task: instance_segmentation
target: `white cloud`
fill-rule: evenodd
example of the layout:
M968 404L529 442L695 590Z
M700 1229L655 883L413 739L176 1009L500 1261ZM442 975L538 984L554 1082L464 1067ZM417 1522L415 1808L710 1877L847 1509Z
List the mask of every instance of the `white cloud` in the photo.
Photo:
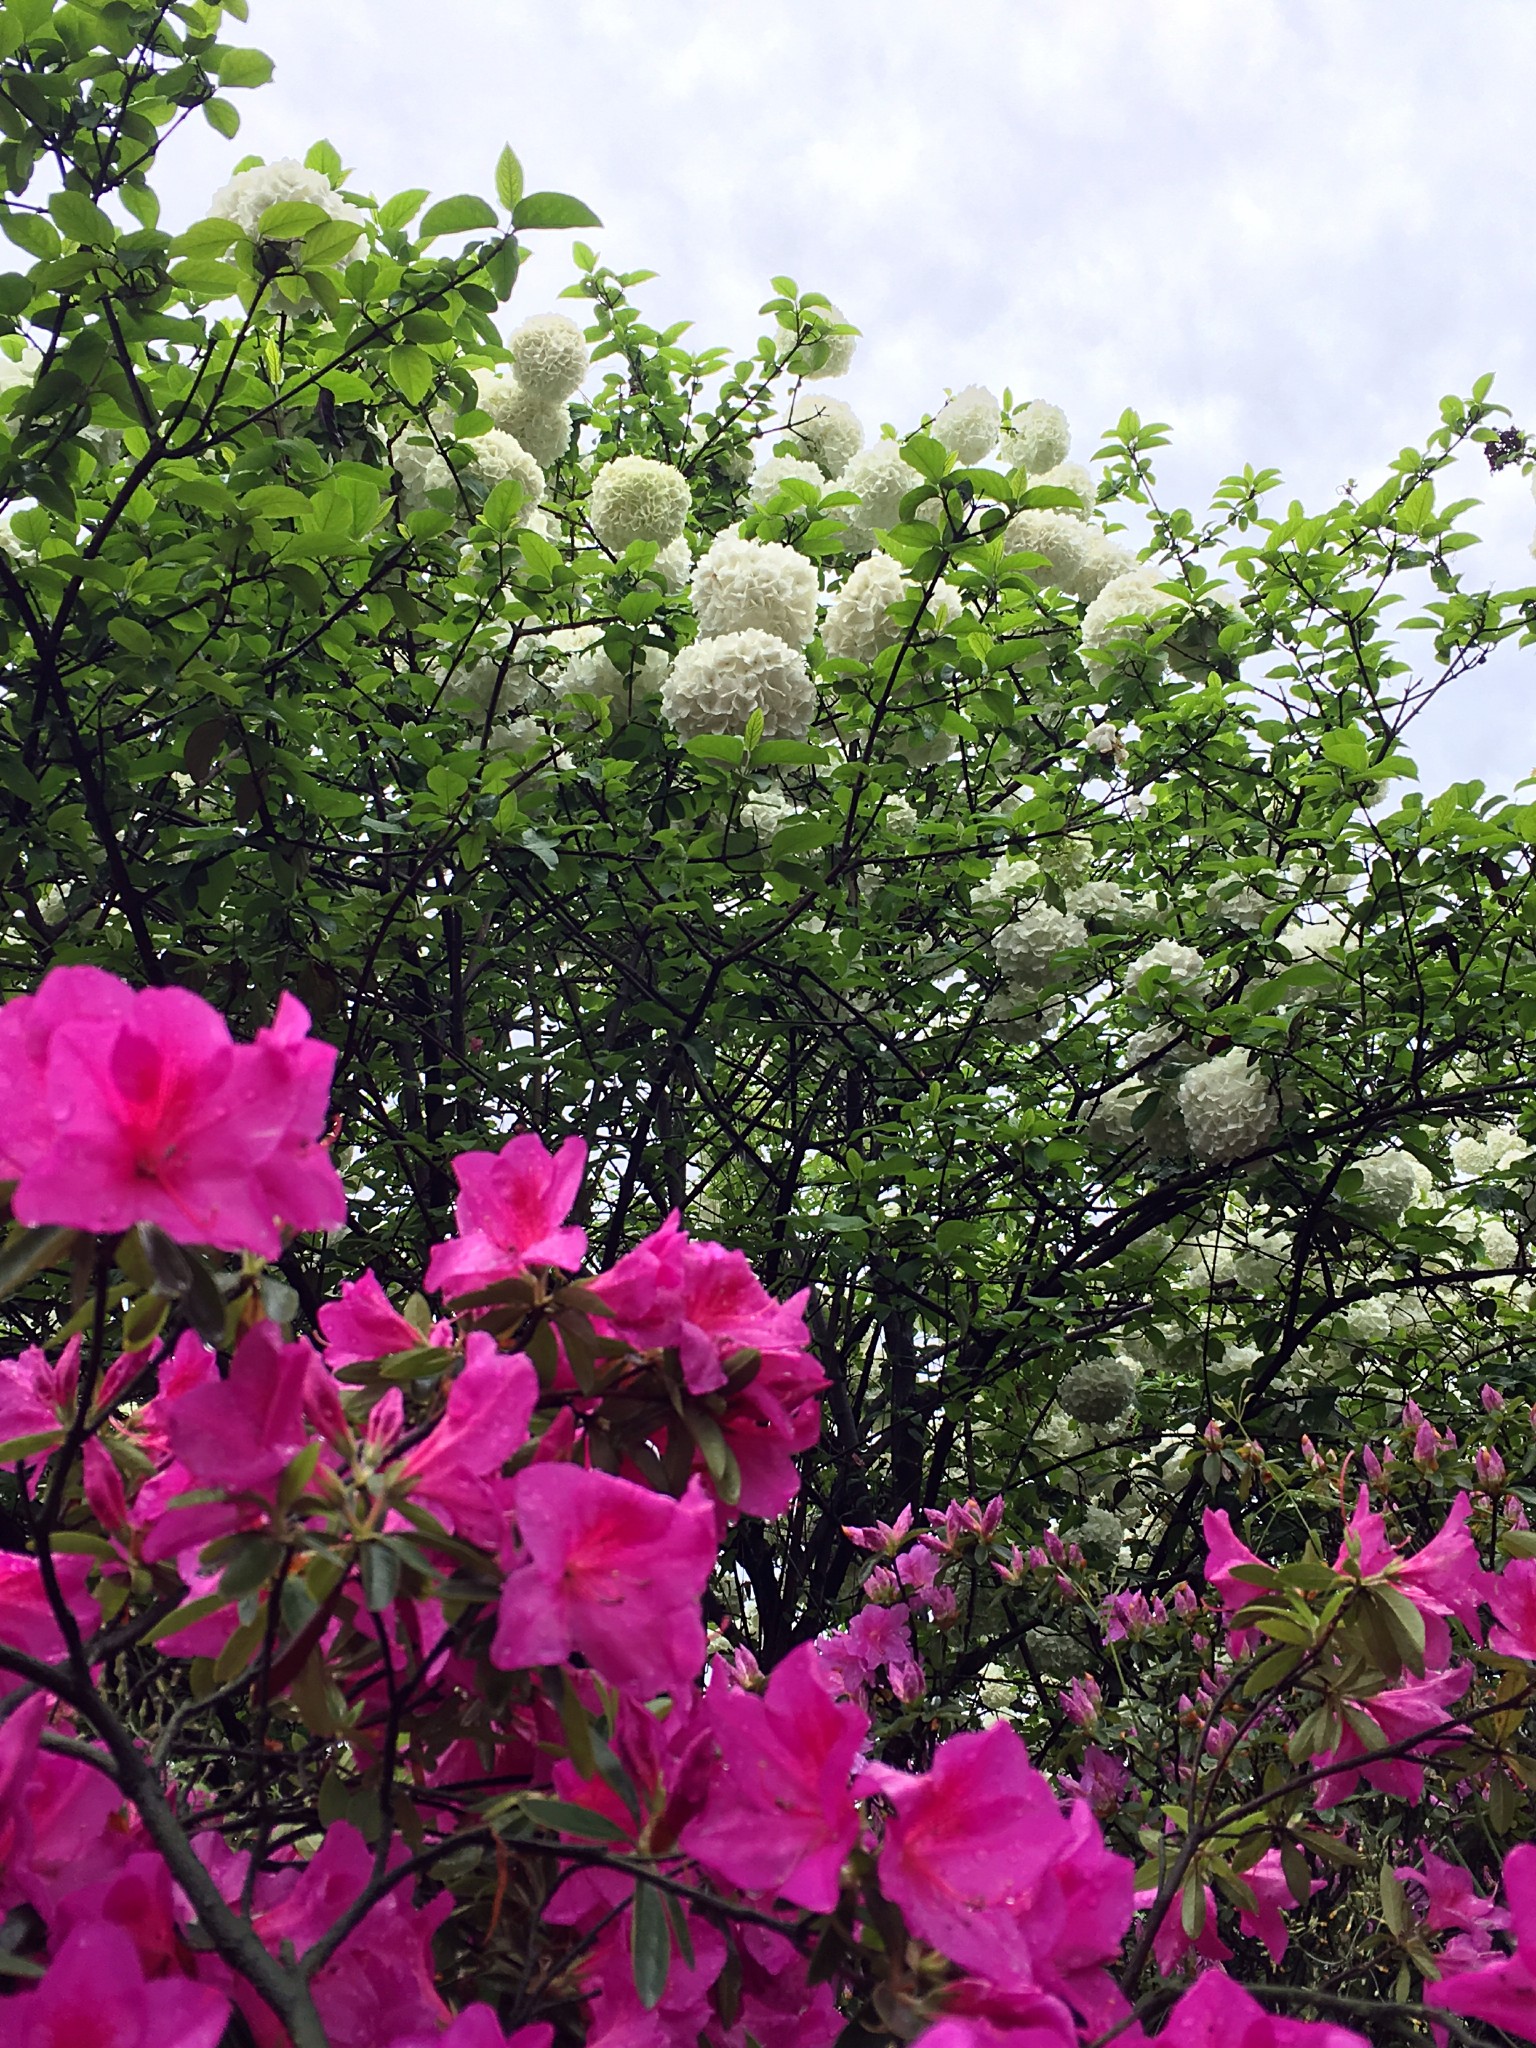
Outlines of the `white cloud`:
M249 37L279 60L276 84L243 100L247 125L232 149L205 133L170 152L176 218L192 214L241 150L298 153L326 133L368 188L488 189L501 141L511 140L535 185L576 191L605 218L601 252L614 263L661 271L645 302L664 320L692 316L696 341L750 342L772 273L827 291L867 333L846 392L866 420L906 422L971 380L1057 399L1077 424L1079 452L1126 405L1172 423L1177 438L1159 466L1171 495L1194 499L1243 461L1283 468L1288 491L1316 502L1352 475L1364 481L1436 423L1438 398L1492 367L1517 420L1536 413L1524 250L1536 195L1536 163L1508 106L1509 85L1536 65L1536 13L1522 0L1490 0L1453 14L1387 0L1158 0L972 0L963 10L918 0L781 0L772 11L733 0L435 1L430 9L390 0L255 0ZM1435 711L1417 751L1430 780L1478 772L1503 783L1536 757L1529 654L1504 655ZM1517 475L1482 481L1488 581L1525 581L1531 506ZM550 302L566 275L551 237L519 288L529 309Z

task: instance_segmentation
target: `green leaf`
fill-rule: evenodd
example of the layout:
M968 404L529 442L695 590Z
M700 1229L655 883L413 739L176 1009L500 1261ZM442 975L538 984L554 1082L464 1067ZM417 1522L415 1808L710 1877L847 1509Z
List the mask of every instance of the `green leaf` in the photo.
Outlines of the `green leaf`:
M386 1541L376 1539L363 1542L358 1551L359 1576L365 1603L370 1612L381 1612L388 1608L395 1598L399 1587L401 1562L396 1550Z
M391 231L402 228L412 219L429 196L428 188L409 188L394 195L379 208L378 218L381 228Z
M258 236L264 240L287 241L304 237L310 230L330 222L331 216L325 209L312 202L301 200L279 200L268 206L263 213L258 224Z
M62 232L68 237L87 246L109 246L116 240L117 230L108 215L82 192L66 189L52 195L48 203L50 213Z
M354 248L363 231L357 223L328 219L324 223L311 229L303 238L303 261L305 266L334 264Z
M238 133L240 122L239 113L229 101L216 97L203 102L203 114L208 123L223 137L230 140Z
M662 1896L653 1885L638 1881L631 1905L631 1961L636 1994L642 2006L649 2011L658 2005L665 1992L670 1968L671 1940Z
M438 202L429 209L420 223L419 234L423 241L442 235L498 226L498 216L485 200L473 194L458 194Z
M306 168L319 172L336 188L344 182L345 171L339 154L329 140L321 139L311 146L304 159Z
M432 357L418 344L404 344L390 349L387 360L390 377L407 402L414 406L421 404L432 387L437 367Z
M538 192L520 199L514 208L513 221L517 229L564 229L584 227L602 227L602 222L583 202L569 195L552 192Z
M254 48L225 48L219 50L210 67L223 87L230 89L250 89L266 84L272 79L274 69L272 59L264 53Z
M0 227L11 242L42 261L57 257L61 247L59 235L50 221L38 214L7 210L0 217Z
M574 1802L529 1795L521 1800L522 1808L536 1824L578 1838L615 1843L627 1843L629 1839L622 1828L605 1816Z
M69 1226L41 1225L23 1228L17 1225L0 1252L0 1299L6 1298L39 1273L63 1261L71 1249L78 1233Z
M523 194L524 176L521 163L508 144L503 149L498 159L495 175L496 192L502 207L509 212L514 211Z

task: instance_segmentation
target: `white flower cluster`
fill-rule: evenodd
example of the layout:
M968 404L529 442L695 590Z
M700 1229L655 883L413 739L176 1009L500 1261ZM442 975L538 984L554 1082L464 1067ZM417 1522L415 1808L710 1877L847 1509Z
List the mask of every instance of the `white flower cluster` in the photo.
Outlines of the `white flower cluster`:
M691 586L693 607L701 635L707 639L755 628L797 648L805 647L816 633L819 590L817 571L808 559L782 543L744 539L727 531L717 536L694 570Z
M269 207L281 201L299 201L319 207L333 219L356 225L360 233L366 222L366 214L342 198L325 176L289 157L239 173L215 193L208 206L209 216L234 221L253 242L258 239L259 223Z
M998 399L984 387L970 386L952 396L933 418L931 428L934 438L953 453L964 467L979 464L996 447L1001 429L1001 411Z
M29 343L23 344L19 355L14 355L0 345L0 394L31 385L35 378L42 359L38 350Z
M660 696L663 716L685 738L704 733L744 734L753 710L762 711L764 737L804 737L816 707L816 691L803 654L778 637L753 627L699 640L678 653Z
M740 819L743 826L755 834L760 844L768 844L779 827L796 814L796 810L781 787L771 786L754 792L741 804Z
M1460 1133L1451 1143L1450 1155L1453 1168L1460 1174L1476 1178L1500 1169L1528 1156L1531 1149L1511 1125L1486 1126L1479 1135L1476 1131Z
M864 430L852 408L842 400L819 395L810 395L797 400L790 418L781 431L783 438L787 438L829 478L838 476L861 450L864 442Z
M1061 1408L1075 1420L1089 1424L1108 1424L1123 1415L1134 1401L1137 1381L1136 1370L1131 1360L1122 1353L1111 1353L1077 1361L1063 1377L1056 1390L1056 1399Z
M1250 1233L1247 1242L1235 1250L1232 1263L1233 1277L1243 1286L1259 1294L1274 1292L1292 1265L1292 1242L1284 1233L1259 1230Z
M810 380L826 380L845 376L851 366L856 346L856 336L849 334L828 336L823 343L806 342L787 357L787 367L795 374ZM849 325L841 309L830 303L810 310L830 326ZM790 349L796 335L781 325L777 328L775 339L778 350ZM813 361L819 347L825 349L825 360L818 365Z
M748 490L748 500L753 506L761 507L768 504L785 481L794 480L806 482L820 491L824 488L825 480L820 469L814 462L800 456L770 456L758 464L752 475Z
M888 555L877 550L860 563L846 579L829 610L824 629L824 643L830 656L867 663L900 638L901 630L890 618L890 607L913 595L898 564Z
M846 513L845 545L850 553L867 552L874 544L875 532L889 529L900 521L900 500L922 482L920 475L904 458L896 441L884 438L856 454L835 482L837 491L855 494L860 501L856 510Z
M1033 905L1013 921L997 930L992 942L994 956L1011 985L1037 988L1057 978L1061 955L1085 945L1088 931L1082 918L1042 902Z
M1175 940L1163 938L1156 941L1133 961L1126 971L1126 987L1133 993L1139 992L1142 977L1155 969L1166 969L1168 984L1195 993L1205 989L1209 979L1205 961L1197 950Z
M669 670L668 656L659 648L643 648L628 674L616 667L602 645L598 629L586 629L593 633L593 642L570 656L555 672L551 680L552 687L562 695L580 694L610 698L653 696L661 690Z
M495 427L514 437L536 461L548 469L558 462L570 446L573 420L567 403L547 400L526 389L518 380L481 367L474 372L480 409L490 417Z
M918 812L907 799L899 795L888 795L880 808L879 820L884 829L896 836L904 837L912 832L918 824Z
M1065 413L1057 406L1044 401L1033 401L1015 418L1010 429L1003 435L999 450L1000 461L1010 470L1022 467L1034 479L1064 462L1070 447L1070 428Z
M1082 463L1064 462L1031 478L1031 487L1047 487L1072 492L1077 500L1077 506L1056 508L1071 516L1086 520L1094 513L1097 503L1097 484L1090 471Z
M1134 568L1134 558L1094 524L1059 509L1025 509L1012 516L1003 535L1003 553L1045 557L1046 569L1038 574L1039 582L1052 582L1067 594L1091 602L1113 582L1124 577Z
M1193 1151L1209 1164L1227 1164L1252 1151L1274 1131L1278 1120L1278 1103L1271 1083L1261 1069L1251 1064L1248 1052L1240 1047L1189 1069L1179 1085L1178 1103Z
M1081 650L1086 659L1108 665L1115 657L1110 650L1145 639L1148 622L1172 606L1173 600L1157 587L1163 576L1157 565L1148 565L1113 578L1102 589L1085 611L1081 632Z
M524 496L518 523L528 525L545 490L545 475L536 461L510 434L495 428L460 445L468 456L466 470L488 491L505 479L514 479L522 485ZM456 489L457 481L453 467L425 432L413 426L398 436L390 446L391 461L400 479L402 501L406 511L416 510L425 503L429 492Z
M1355 1162L1362 1176L1362 1185L1355 1204L1381 1221L1396 1221L1431 1183L1429 1172L1410 1154L1401 1150L1382 1149Z
M1291 924L1280 934L1280 943L1295 961L1319 959L1325 960L1333 953L1349 948L1355 943L1354 936L1345 922L1333 912L1309 915L1304 921Z
M970 899L973 910L980 914L1007 910L1019 897L1036 889L1039 883L1040 869L1036 861L1026 856L1006 856L996 864L987 878L971 890Z
M1389 1304L1382 1297L1372 1297L1352 1305L1346 1312L1345 1323L1350 1335L1359 1342L1370 1345L1384 1344L1391 1336L1393 1325Z
M1097 920L1116 928L1143 922L1153 914L1153 908L1129 894L1119 883L1104 879L1089 881L1067 891L1065 895L1066 909L1085 920Z
M618 456L603 467L593 481L588 508L590 521L601 542L617 554L636 541L651 541L664 548L681 537L692 502L687 479L674 466L638 456Z
M1278 907L1279 897L1268 896L1249 882L1236 877L1210 884L1206 894L1206 905L1211 914L1247 931L1257 931L1269 913Z
M581 329L568 317L553 311L530 317L508 339L517 383L530 398L550 405L565 401L579 388L589 368L589 356Z

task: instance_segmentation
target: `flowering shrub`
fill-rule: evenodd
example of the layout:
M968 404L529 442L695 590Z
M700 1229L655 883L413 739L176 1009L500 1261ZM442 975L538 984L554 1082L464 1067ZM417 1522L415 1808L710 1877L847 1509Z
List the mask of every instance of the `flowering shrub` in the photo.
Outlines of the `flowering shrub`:
M323 142L301 164L245 161L173 241L151 186L159 146L195 108L227 136L267 60L217 39L238 8L24 2L0 35L11 271L0 274L0 993L8 1105L0 1560L12 1671L7 1995L35 2035L69 2034L101 1968L124 1983L123 2038L220 2029L487 2042L523 2026L632 2041L994 2040L1303 2026L1480 2027L1523 1979L1520 1841L1535 1833L1522 1674L1532 1640L1530 1287L1536 1023L1531 804L1470 785L1426 796L1408 753L1416 711L1536 626L1532 593L1484 591L1449 466L1482 448L1497 490L1530 455L1480 378L1382 478L1317 509L1283 505L1275 472L1238 471L1197 511L1164 504L1154 467L1167 431L1130 413L1086 445L1050 398L935 386L926 416L876 437L857 411L858 332L824 296L776 278L754 346L694 349L585 244L568 285L520 266L540 227L596 225L501 154L494 197L372 194ZM343 1900L379 1900L316 1957ZM974 1817L972 1876L942 1817Z

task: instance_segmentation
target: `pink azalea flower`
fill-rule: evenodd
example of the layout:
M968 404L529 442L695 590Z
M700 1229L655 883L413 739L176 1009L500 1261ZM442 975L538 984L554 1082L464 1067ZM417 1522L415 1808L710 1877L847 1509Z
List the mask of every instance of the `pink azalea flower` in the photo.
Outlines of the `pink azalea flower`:
M388 2048L551 2048L554 2030L550 2023L535 2022L505 2034L492 2008L482 2003L463 2009L444 2031L390 2037Z
M844 1525L842 1533L856 1548L894 1556L901 1548L912 1526L912 1509L909 1505L902 1508L892 1524L877 1520L873 1525L861 1526Z
M1061 2002L1040 1993L1015 2001L1016 2009L1012 2014L997 2012L999 2001L991 2000L993 2012L951 2012L919 2036L918 2048L1075 2048L1079 2038L1070 2013Z
M42 1694L24 1702L0 1729L0 1914L24 1902L49 1923L57 1917L61 1902L84 1887L109 1879L122 1867L129 1851L129 1837L112 1823L123 1802L112 1781L85 1763L39 1749L37 1740L48 1719L52 1701Z
M1000 1720L982 1732L953 1735L938 1745L930 1771L915 1777L871 1764L858 1782L861 1794L878 1793L891 1804L879 1858L880 1888L902 1911L912 1932L957 1963L1009 1988L1032 1988L1036 1981L1036 1958L1028 1924L1054 1860L1068 1848L1071 1832L1047 1781L1029 1762L1024 1745L1013 1729Z
M1179 1999L1156 2041L1168 2048L1369 2048L1363 2036L1331 2023L1301 2021L1270 2012L1218 1968L1203 1973ZM1123 2038L1136 2041L1135 2030Z
M309 1037L310 1014L302 1003L287 991L280 996L272 1025L258 1030L252 1050L265 1065L267 1085L287 1107L286 1119L275 1145L253 1169L268 1211L297 1230L332 1230L346 1222L346 1194L323 1137L337 1048Z
M55 1133L47 1095L48 1054L54 1033L63 1025L92 1021L111 1022L126 1018L134 1001L133 993L123 981L95 967L56 967L45 975L34 993L15 998L0 1007L0 1066L10 1083L3 1130L0 1134L0 1180L18 1180L50 1147Z
M835 1702L811 1644L800 1645L774 1669L762 1696L716 1684L706 1693L703 1718L719 1750L705 1810L681 1834L682 1847L717 1875L746 1892L776 1895L813 1911L830 1911L837 1903L841 1865L858 1838L859 1819L849 1781L870 1725L857 1706Z
M1404 1755L1374 1761L1376 1748L1367 1745L1346 1718L1337 1748L1312 1757L1314 1766L1358 1761L1358 1768L1339 1770L1318 1781L1316 1804L1324 1809L1348 1797L1362 1776L1377 1789L1417 1805L1423 1798L1423 1770L1417 1758L1454 1745L1454 1736L1427 1737ZM1354 1711L1375 1724L1388 1746L1403 1742L1447 1721L1449 1706L1465 1692L1473 1674L1470 1666L1462 1665L1433 1677L1405 1681L1396 1687L1351 1703Z
M1031 1914L1029 1933L1041 1988L1066 2001L1094 2032L1105 2031L1129 2010L1111 1973L1134 1911L1134 1865L1108 1849L1088 1800L1078 1799L1068 1811L1066 1840L1052 1857Z
M574 1271L586 1256L586 1231L564 1224L580 1186L587 1154L586 1141L571 1136L552 1155L537 1135L526 1133L513 1138L499 1153L477 1151L459 1155L453 1162L460 1193L455 1212L459 1235L432 1248L425 1287L452 1297L472 1293L518 1275L535 1263Z
M1281 1964L1289 1944L1289 1933L1284 1914L1296 1904L1285 1876L1281 1851L1273 1848L1241 1875L1255 1896L1256 1910L1239 1912L1239 1929L1245 1936L1261 1940L1275 1966ZM1312 1890L1322 1889L1323 1880L1313 1879Z
M276 1324L263 1321L244 1334L235 1351L227 1378L192 1387L167 1410L165 1424L172 1450L198 1486L214 1486L243 1491L265 1491L308 1440L303 1414L306 1383L315 1354L306 1342L282 1343Z
M1508 1560L1501 1574L1489 1580L1487 1598L1495 1618L1488 1637L1488 1647L1499 1654L1526 1660L1536 1660L1536 1558Z
M65 1642L44 1587L40 1565L35 1558L7 1552L0 1554L0 1643L39 1659L54 1661L65 1653ZM80 1556L60 1555L52 1560L60 1593L82 1636L88 1641L100 1624L100 1605L85 1589L91 1560ZM0 1695L13 1688L14 1681L0 1673Z
M121 1928L102 1921L76 1927L62 1944L41 1984L13 1995L5 2004L5 2036L9 2048L217 2048L228 2014L228 2001L218 1990L178 1975L146 1981L132 1941Z
M1215 1589L1224 1612L1230 1616L1254 1599L1263 1588L1257 1579L1236 1576L1238 1567L1262 1567L1263 1561L1236 1536L1227 1511L1206 1509L1203 1519L1203 1531L1207 1549L1205 1572L1208 1583Z
M78 1365L82 1340L77 1334L64 1348L56 1365L50 1362L41 1347L29 1346L17 1358L0 1360L0 1443L34 1435L64 1431L73 1419L78 1383Z
M743 1925L734 1932L741 1969L741 2007L736 2026L723 2037L727 2048L745 2048L753 2040L762 2048L833 2048L845 2025L828 1983L807 1984L805 1957L789 1940L767 1928Z
M1153 1941L1153 1955L1159 1972L1165 1977L1173 1976L1191 1953L1206 1965L1218 1965L1231 1958L1232 1952L1219 1934L1215 1897L1212 1887L1208 1884L1203 1887L1204 1915L1200 1933L1192 1938L1185 1930L1178 1897L1164 1913ZM1149 1908L1158 1897L1155 1887L1134 1893L1134 1904L1137 1909Z
M694 1960L691 1966L674 1948L662 1997L652 2012L642 2007L635 1991L628 1909L601 1934L592 1952L589 1971L595 1992L585 2048L672 2048L695 2043L716 2020L708 1995L726 1962L725 1938L713 1924L690 1912L687 1923Z
M393 1307L372 1270L368 1268L357 1280L342 1283L339 1300L324 1304L319 1311L319 1322L324 1340L324 1361L332 1373L357 1364L420 1348L424 1344L452 1344L452 1324L438 1321L427 1339Z
M556 1663L577 1651L610 1684L648 1694L683 1689L696 1677L704 1662L705 1638L699 1603L717 1552L712 1502L695 1479L680 1502L618 1477L567 1464L534 1464L515 1476L510 1486L519 1542L501 1553L506 1572L491 1660L506 1670Z
M284 1201L295 1199L303 1213L284 1220L344 1219L344 1200L332 1167L309 1158L303 1144L319 1137L312 1061L300 1051L293 1011L283 1016L281 1058L276 1046L236 1046L219 1012L187 989L163 988L134 992L125 1010L58 1022L47 1036L45 1074L49 1137L26 1161L12 1201L18 1221L108 1232L152 1221L177 1240L277 1257L283 1245L277 1226ZM261 1178L269 1164L274 1178L270 1192Z
M1425 1985L1423 1999L1466 2016L1482 2020L1527 2040L1536 2040L1536 1845L1521 1844L1510 1851L1503 1868L1504 1891L1516 1940L1515 1954L1482 1964L1473 1970L1443 1976L1438 1982Z
M1421 1847L1419 1868L1401 1866L1394 1873L1401 1882L1414 1885L1424 1893L1423 1927L1430 1932L1457 1930L1473 1934L1508 1927L1509 1915L1478 1890L1469 1871Z
M465 1363L449 1387L447 1412L435 1429L400 1462L399 1473L411 1481L411 1497L462 1538L495 1552L500 1542L507 1518L489 1482L528 1437L528 1427L539 1392L536 1372L525 1356L501 1354L491 1336L477 1331L467 1339Z
M1474 1635L1477 1631L1479 1602L1486 1596L1487 1580L1468 1529L1472 1503L1465 1492L1458 1494L1439 1532L1419 1551L1404 1559L1386 1537L1383 1516L1370 1510L1368 1489L1362 1486L1335 1563L1335 1570L1359 1576L1365 1583L1387 1583L1411 1600L1423 1617L1426 1635L1425 1665L1431 1671L1443 1668L1451 1654L1447 1617L1457 1617Z

